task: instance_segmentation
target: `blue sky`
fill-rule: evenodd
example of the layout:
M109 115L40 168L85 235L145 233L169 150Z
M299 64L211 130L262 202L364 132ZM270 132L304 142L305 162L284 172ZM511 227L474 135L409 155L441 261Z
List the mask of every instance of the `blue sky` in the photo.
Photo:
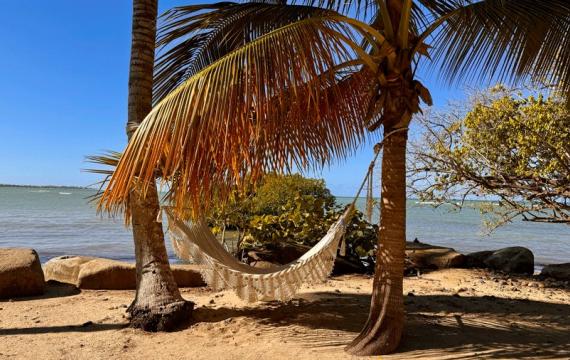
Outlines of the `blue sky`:
M126 142L125 133L128 67L130 46L131 14L131 0L72 1L56 0L16 1L0 0L0 42L2 49L0 60L0 183L44 185L89 185L99 180L98 176L80 171L90 165L84 162L84 156L99 153L106 149L121 150ZM364 174L372 154L371 145L359 151L355 156L313 176L323 177L335 195L353 195ZM436 107L446 106L448 100L462 98L461 87L450 88L433 77L420 74L419 78L431 89ZM191 1L161 0L159 9L163 11L174 6L191 3Z

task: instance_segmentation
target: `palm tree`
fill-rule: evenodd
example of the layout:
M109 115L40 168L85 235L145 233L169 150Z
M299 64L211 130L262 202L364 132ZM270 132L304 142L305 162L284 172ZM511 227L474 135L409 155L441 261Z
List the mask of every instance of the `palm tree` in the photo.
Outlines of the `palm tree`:
M231 189L243 187L244 177L255 183L265 172L324 167L335 159L346 157L381 128L387 138L384 144L379 248L369 318L361 333L346 349L353 354L365 355L390 353L398 347L404 326L403 291L402 287L406 225L405 159L408 127L413 115L420 111L420 100L431 105L430 93L415 77L418 68L432 64L449 81L476 79L502 79L514 82L532 79L559 83L564 91L570 90L570 10L567 0L359 0L355 2L331 0L305 0L302 4L270 1L195 5L177 8L164 15L157 45L164 47L155 67L154 107L133 136L105 191L101 205L109 211L119 211L125 208L133 181L141 182L143 193L152 192L154 176L158 174L171 187L168 196L178 216L199 217L215 202L224 200Z
M159 209L158 196L156 186L153 182L146 187L145 196L142 196L141 187L135 186L129 195L128 206L132 224L136 259L137 290L135 299L128 309L131 325L151 331L172 329L189 316L194 305L184 300L181 296L170 268L166 251L162 226L156 219ZM152 88L156 30L157 0L133 0L133 20L129 83L127 136L131 138L135 130L152 108Z

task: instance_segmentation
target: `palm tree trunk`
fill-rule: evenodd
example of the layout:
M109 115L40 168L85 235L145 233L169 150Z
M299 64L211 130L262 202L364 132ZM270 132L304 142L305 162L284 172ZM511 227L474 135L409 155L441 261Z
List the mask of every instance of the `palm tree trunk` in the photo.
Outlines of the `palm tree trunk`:
M407 134L407 130L397 132L385 138L383 149L382 174L381 215L379 233L377 259L369 317L364 328L359 335L345 350L356 355L374 355L387 354L393 352L399 344L404 327L403 278L405 250L406 220L406 176L405 165ZM394 129L385 127L385 136Z
M163 331L172 329L188 319L193 309L193 303L185 301L181 296L171 271L165 246L162 225L155 220L160 210L156 185L151 183L144 197L139 187L130 194L129 205L131 211L136 260L137 286L136 297L128 309L131 325L149 331ZM128 114L127 133L129 137L152 108L152 87L156 30L157 0L133 0L133 15L132 40L129 80Z

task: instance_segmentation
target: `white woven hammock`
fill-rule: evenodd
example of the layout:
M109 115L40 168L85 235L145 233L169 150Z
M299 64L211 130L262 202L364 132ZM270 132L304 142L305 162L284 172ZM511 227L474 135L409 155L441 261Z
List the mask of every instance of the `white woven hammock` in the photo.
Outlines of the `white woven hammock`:
M225 250L204 221L193 222L189 223L176 218L167 207L166 212L168 219L168 230L176 255L183 260L189 260L204 267L200 272L205 282L216 291L228 289L233 289L240 298L250 302L276 300L284 301L293 298L303 283L314 283L324 281L332 271L340 241L343 237L353 212L356 200L367 182L371 191L372 187L372 172L385 140L394 133L407 130L407 128L401 128L388 133L383 140L374 147L375 155L369 166L368 171L353 201L338 220L318 243L297 260L288 264L270 269L255 268L239 261Z
M286 265L276 267L269 269L256 268L241 262L226 251L204 221L192 222L186 222L176 218L170 210L166 209L168 220L168 231L175 251L178 257L183 260L190 260L199 265L203 265L201 272L204 281L213 289L217 291L228 289L233 289L240 298L249 302L277 300L284 301L293 298L303 283L315 283L324 281L332 271L339 244L344 234L355 205L351 203L336 223L332 225L325 236L314 246L297 260Z

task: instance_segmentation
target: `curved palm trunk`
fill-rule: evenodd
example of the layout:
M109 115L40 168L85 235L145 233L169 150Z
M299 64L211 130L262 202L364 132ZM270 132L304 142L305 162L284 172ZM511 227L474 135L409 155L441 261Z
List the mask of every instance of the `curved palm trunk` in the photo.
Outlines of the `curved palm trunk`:
M193 303L185 301L181 296L170 268L164 242L164 236L161 223L156 221L156 217L159 212L159 203L156 185L152 184L143 198L139 189L134 189L130 196L129 203L131 211L136 260L137 286L136 297L128 309L132 326L151 331L170 330L188 319L193 309ZM152 108L152 91L154 56L156 30L157 0L133 0L133 20L129 83L128 116L127 133L129 137Z
M376 355L394 352L399 344L404 326L403 283L406 225L406 185L405 159L406 153L407 131L400 131L386 138L383 148L382 173L381 214L379 233L377 259L369 317L362 332L345 350L356 355ZM385 135L394 129L385 128Z

